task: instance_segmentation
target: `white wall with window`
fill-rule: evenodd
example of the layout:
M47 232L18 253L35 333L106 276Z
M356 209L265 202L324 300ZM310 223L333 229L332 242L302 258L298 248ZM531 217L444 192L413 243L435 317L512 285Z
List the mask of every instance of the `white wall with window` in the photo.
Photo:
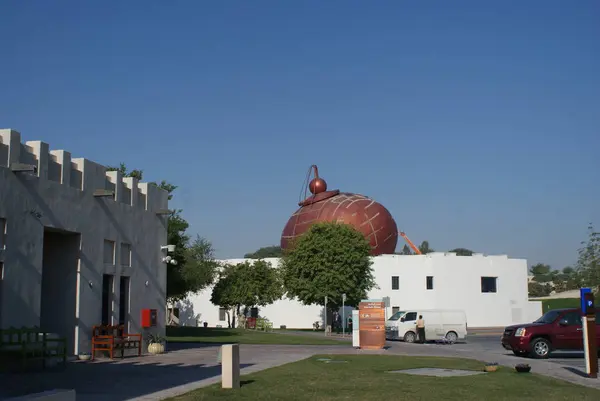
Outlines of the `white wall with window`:
M527 260L509 258L505 255L486 256L477 254L469 257L456 255L452 253L434 253L426 255L382 255L373 258L373 267L375 279L378 287L369 293L370 299L381 299L389 297L390 302L386 312L388 317L397 311L411 309L456 309L465 310L469 327L496 327L533 321L542 315L541 302L529 302L528 296ZM319 306L307 306L293 300L283 299L271 305L260 308L259 316L268 318L276 328L284 324L289 328L312 328L314 321L324 322L323 308ZM194 306L194 310L202 315L202 321L206 321L210 327L226 324L218 307L210 303L211 288L189 298ZM277 267L279 260L276 258L265 259ZM241 263L244 259L226 260L227 263Z

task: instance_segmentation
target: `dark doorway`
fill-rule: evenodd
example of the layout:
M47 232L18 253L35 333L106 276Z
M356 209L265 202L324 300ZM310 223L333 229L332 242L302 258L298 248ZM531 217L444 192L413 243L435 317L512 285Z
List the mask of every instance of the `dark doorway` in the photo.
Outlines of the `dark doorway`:
M77 300L77 274L79 261L80 241L80 234L48 228L44 229L40 315L40 327L43 331L57 334L67 340L67 351L70 355L75 353L76 308Z
M129 315L129 294L130 278L123 275L120 279L120 286L119 309L119 324L124 325L126 330L128 331Z
M0 328L2 328L2 320L3 300L3 293L4 273L4 265L3 261L0 261Z
M112 296L113 292L114 280L114 276L109 274L104 274L102 282L102 325L111 325L112 323L113 301Z

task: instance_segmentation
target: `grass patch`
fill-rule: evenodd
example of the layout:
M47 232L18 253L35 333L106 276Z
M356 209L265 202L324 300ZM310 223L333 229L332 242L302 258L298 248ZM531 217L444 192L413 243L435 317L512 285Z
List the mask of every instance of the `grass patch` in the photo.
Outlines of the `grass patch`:
M497 372L467 377L454 377L444 378L407 375L387 372L393 370L430 367L475 370L482 370L484 363L471 360L427 357L338 355L334 356L317 356L308 359L242 377L242 388L238 390L223 390L217 385L197 390L182 396L170 399L171 401L216 400L259 400L263 401L278 400L359 400L363 401L400 400L442 401L521 400L580 400L600 400L600 391L532 374L520 374L509 368L501 367ZM349 363L327 364L316 360L325 357L335 360L345 360Z
M581 302L579 298L564 298L560 299L552 299L542 300L542 307L544 313L550 310L556 309L571 308L578 308L581 306Z
M225 344L229 343L250 344L269 344L292 345L342 345L349 341L327 339L312 335L285 334L239 329L208 328L198 327L167 327L166 332L168 342L177 343L206 343Z

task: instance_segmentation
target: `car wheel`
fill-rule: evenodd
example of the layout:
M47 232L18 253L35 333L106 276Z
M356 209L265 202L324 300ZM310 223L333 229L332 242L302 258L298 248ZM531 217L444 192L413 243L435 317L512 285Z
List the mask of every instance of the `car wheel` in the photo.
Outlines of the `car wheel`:
M414 343L416 339L416 337L415 333L411 332L407 332L404 337L404 341L408 343Z
M447 333L445 337L446 341L452 344L453 344L458 341L458 336L456 332L451 331Z
M547 339L543 338L538 338L533 341L531 348L531 355L535 358L540 359L544 359L548 358L551 350L551 343Z
M520 357L524 357L528 355L528 353L527 351L517 350L513 350L514 355Z

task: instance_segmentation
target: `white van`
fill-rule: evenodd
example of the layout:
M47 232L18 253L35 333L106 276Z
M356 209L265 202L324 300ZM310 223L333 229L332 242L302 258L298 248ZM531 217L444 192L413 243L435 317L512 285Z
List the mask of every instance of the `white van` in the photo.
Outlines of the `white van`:
M425 310L414 309L410 310L402 311L397 312L386 321L386 339L393 340L403 340L411 343L417 341L416 326L416 322L419 315L422 315L425 322L425 336L427 341L432 341L443 340L452 343L466 338L467 334L467 323L465 311L459 310Z

